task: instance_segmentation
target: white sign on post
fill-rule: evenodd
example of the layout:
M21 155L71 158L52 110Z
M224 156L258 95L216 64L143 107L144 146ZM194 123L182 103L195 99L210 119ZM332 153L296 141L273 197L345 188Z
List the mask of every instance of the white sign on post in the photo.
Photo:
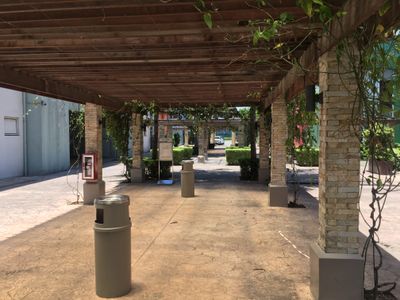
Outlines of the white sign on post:
M162 161L172 161L173 159L172 143L170 142L160 142L159 147L159 160Z

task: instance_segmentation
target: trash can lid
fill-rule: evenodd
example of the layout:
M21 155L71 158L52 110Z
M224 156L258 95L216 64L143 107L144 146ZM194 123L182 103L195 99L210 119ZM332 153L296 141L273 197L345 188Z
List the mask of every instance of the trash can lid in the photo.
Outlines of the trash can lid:
M99 197L94 200L94 204L109 205L118 205L122 204L129 203L130 200L128 195L114 194L115 195L110 195Z

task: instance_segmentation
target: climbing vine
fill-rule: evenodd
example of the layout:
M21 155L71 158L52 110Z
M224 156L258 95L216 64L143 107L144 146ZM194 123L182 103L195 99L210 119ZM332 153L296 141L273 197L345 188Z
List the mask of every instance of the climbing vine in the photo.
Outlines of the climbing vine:
M343 86L349 85L348 76L356 78L356 91L349 87L349 92L353 93L355 101L352 109L353 113L352 122L354 133L364 145L364 157L370 162L373 171L381 158L389 159L393 163L393 167L388 174L382 174L378 167L376 172L368 172L365 166L361 176L361 187L370 186L371 196L370 206L371 210L369 218L363 216L364 220L370 229L362 253L365 260L365 272L370 267L373 275L373 285L365 288L366 296L375 299L381 295L390 293L395 287L395 283L382 283L379 276L382 265L382 253L379 247L379 240L378 233L382 220L382 215L389 193L398 188L399 183L395 179L400 158L396 153L392 134L386 134L390 121L399 118L398 106L393 101L394 97L399 98L400 82L400 35L399 26L386 28L384 22L387 13L391 8L391 1L386 1L379 11L378 15L359 26L355 32L340 41L336 48L338 61L350 66L346 73L337 72ZM265 64L277 69L281 68L275 60L283 61L303 72L306 77L315 75L307 66L303 66L293 53L310 37L324 35L332 38L331 25L334 20L340 20L348 12L339 10L323 0L298 0L297 5L302 8L312 24L318 22L320 26L310 25L304 38L295 45L286 44L284 36L293 33L291 26L299 22L293 16L285 12L281 13L278 18L273 18L264 7L271 6L270 2L266 0L257 0L256 4L259 9L265 12L265 18L246 22L250 33L248 41L254 48L268 50L271 58L267 59L261 58L255 63ZM291 124L293 136L300 134ZM298 117L296 112L293 121Z
M132 178L130 172L132 165L132 160L129 154L129 142L131 134L132 122L132 113L139 113L146 116L149 113L153 114L158 109L154 103L146 104L137 100L133 100L124 104L122 108L117 111L104 110L103 114L105 122L107 136L111 138L119 156L119 161L124 164L125 168L124 176L129 180ZM150 125L149 123L144 125Z

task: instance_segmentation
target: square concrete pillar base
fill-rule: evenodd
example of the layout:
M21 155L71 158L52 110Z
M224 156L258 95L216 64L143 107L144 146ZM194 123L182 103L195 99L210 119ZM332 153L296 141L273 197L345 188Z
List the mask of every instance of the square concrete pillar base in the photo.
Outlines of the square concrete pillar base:
M334 300L338 299L343 300L360 300L364 299L363 268L363 260L361 256L357 254L346 254L326 253L314 242L310 247L310 289L315 300Z
M198 163L205 163L205 156L203 155L198 155L197 159Z
M266 183L269 178L270 174L269 176L269 169L267 168L259 168L258 173L258 182L261 183Z
M96 182L84 182L83 187L83 200L85 205L93 205L94 199L105 195L105 182L102 180L100 180Z
M134 183L140 183L144 182L144 168L132 168L131 171L131 182Z
M285 185L283 185L269 184L269 194L268 205L271 207L287 207L288 203L288 187Z

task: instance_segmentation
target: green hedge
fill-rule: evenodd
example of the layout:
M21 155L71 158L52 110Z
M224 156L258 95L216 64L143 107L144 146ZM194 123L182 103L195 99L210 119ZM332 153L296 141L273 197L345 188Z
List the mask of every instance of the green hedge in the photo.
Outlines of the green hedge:
M158 179L158 160L154 160L150 158L144 158L143 160L145 171L145 175L146 179ZM171 162L166 162L162 161L161 164L161 179L168 179L172 176L170 170Z
M238 147L230 146L225 149L225 153L226 159L228 165L239 165L239 160L244 159L250 159L251 157L251 152L250 147Z
M240 168L240 180L256 180L258 179L259 159L254 160L250 159L241 159L239 160Z
M191 158L193 154L193 148L191 147L179 146L181 147L174 147L173 150L173 161L174 165L180 165L182 161L182 160L186 160L191 159Z
M318 166L319 164L319 149L317 148L297 148L295 153L296 157L296 161L299 166Z

